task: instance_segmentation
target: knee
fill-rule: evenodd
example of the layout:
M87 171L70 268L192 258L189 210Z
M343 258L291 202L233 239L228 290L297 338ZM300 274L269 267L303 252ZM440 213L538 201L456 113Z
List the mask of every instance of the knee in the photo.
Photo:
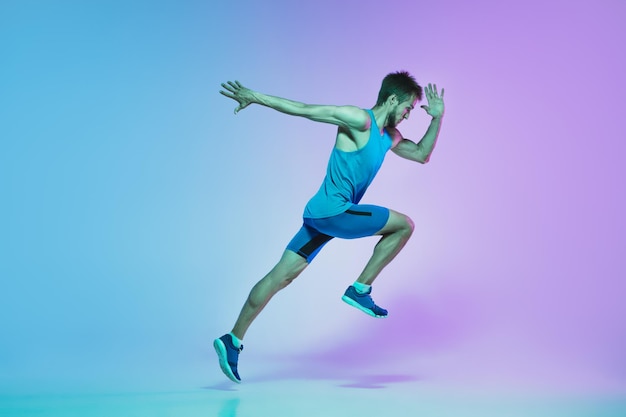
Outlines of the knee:
M403 230L407 236L408 238L412 235L415 228L415 224L411 218L405 215L404 218L404 226Z
M280 290L286 287L294 281L306 267L306 263L303 266L299 265L284 268L280 268L275 272L277 272L276 276L278 279L278 285Z
M277 291L283 289L296 279L300 274L308 265L308 264L304 258L290 251L285 251L281 259L265 278L267 280L271 282L271 286Z
M293 282L300 274L303 270L305 268L292 268L284 272L282 281L281 285L283 289L285 287L287 286Z
M292 274L286 275L281 277L279 281L277 283L277 291L279 291L283 289L292 283L299 274L293 273Z
M297 276L293 276L291 277L287 277L280 282L280 289L282 289L290 285Z

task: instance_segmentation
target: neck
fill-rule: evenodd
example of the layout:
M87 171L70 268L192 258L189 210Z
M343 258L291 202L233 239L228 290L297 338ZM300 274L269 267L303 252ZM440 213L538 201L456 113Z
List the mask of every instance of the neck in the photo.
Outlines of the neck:
M387 106L383 105L376 105L371 109L374 115L377 124L381 130L387 127L388 122L389 118L389 110Z

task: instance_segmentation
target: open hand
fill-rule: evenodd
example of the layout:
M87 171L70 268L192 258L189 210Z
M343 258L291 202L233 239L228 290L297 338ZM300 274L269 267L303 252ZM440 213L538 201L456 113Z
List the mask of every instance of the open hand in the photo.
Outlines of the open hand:
M440 118L443 116L445 109L443 98L444 94L444 88L441 89L441 95L438 94L437 90L437 86L429 83L425 90L425 94L427 99L428 105L423 105L419 107L423 108L432 118Z
M233 111L236 114L241 110L245 108L253 102L253 95L252 90L244 87L237 81L234 82L228 81L228 83L222 83L221 85L226 91L219 90L221 94L238 102L239 106Z

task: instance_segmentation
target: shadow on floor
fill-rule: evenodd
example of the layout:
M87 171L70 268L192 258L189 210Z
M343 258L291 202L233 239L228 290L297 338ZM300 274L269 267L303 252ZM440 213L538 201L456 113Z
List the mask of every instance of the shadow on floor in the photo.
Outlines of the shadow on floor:
M274 357L264 356L261 361L279 364L279 368L266 373L261 372L244 379L244 383L254 383L290 380L325 380L334 381L339 387L373 389L385 388L391 384L424 380L422 376L414 375L401 371L396 373L392 367L388 368L386 364L402 362L403 358L411 359L420 355L452 348L462 342L473 325L472 305L465 295L456 292L440 295L439 304L428 303L416 296L406 294L389 301L390 316L384 320L374 319L360 312L348 310L345 314L355 314L354 327L355 331L340 342L298 355ZM215 390L232 391L236 385L227 380L225 382L204 388Z

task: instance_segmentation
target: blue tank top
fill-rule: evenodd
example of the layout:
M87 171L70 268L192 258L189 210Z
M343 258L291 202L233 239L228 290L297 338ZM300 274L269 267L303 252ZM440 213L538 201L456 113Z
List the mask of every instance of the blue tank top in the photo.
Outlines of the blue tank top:
M349 209L353 204L358 204L382 165L386 152L391 148L392 142L391 138L385 129L382 136L371 110L367 110L372 121L368 143L363 148L350 152L342 151L334 147L328 163L326 176L319 190L309 201L305 208L304 213L304 218L321 218L334 216L342 213Z

